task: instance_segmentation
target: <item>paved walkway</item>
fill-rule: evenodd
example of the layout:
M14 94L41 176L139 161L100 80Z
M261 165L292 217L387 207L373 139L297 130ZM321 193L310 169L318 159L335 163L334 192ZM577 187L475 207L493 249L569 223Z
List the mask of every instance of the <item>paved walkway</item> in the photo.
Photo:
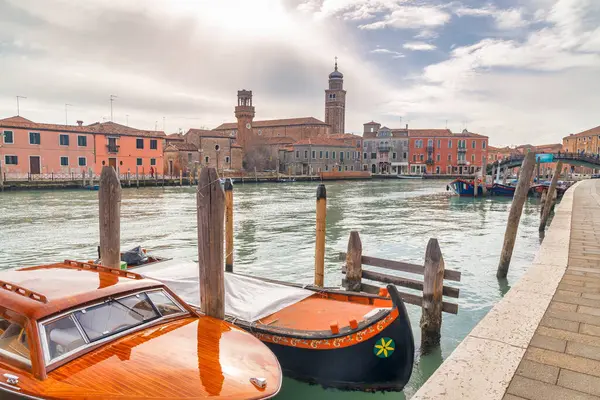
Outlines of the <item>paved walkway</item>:
M529 344L503 399L510 400L528 399L533 400L600 400L600 187L600 179L580 184L574 191L570 242L567 268L547 309Z

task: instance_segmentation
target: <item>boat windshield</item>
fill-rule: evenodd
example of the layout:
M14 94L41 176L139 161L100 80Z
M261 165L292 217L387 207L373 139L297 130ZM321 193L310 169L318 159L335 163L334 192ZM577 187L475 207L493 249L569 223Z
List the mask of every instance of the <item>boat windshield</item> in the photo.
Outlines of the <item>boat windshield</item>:
M147 291L123 297L111 297L101 303L69 313L58 318L54 318L47 322L42 323L42 332L45 337L44 343L47 363L62 359L76 350L108 337L112 336L163 317L185 313L184 309L166 293L162 290Z

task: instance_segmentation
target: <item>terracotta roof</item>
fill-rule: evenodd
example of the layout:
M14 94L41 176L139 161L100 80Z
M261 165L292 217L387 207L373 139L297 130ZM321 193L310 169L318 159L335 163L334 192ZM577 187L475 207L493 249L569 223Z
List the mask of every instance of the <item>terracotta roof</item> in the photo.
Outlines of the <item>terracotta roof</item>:
M281 150L291 152L295 151L294 150L292 146L286 146L279 149Z
M20 116L14 116L12 117L7 118L3 119L0 119L0 123L33 123L33 121L32 121Z
M192 143L182 142L180 142L176 141L169 144L169 145L165 151L169 151L169 148L172 148L172 150L193 152L194 151L198 151L198 150L197 146Z
M166 136L167 141L184 141L184 138L182 134L178 133L173 133Z
M24 129L45 131L75 132L86 133L94 133L87 126L51 124L36 123L19 116L14 117L6 118L0 120L0 126L6 128Z
M303 139L294 143L294 146L309 145L321 146L350 147L354 147L346 144L341 140L319 137L314 137L316 138Z
M98 122L88 125L87 128L97 133L112 134L130 136L159 137L164 137L167 135L162 131L157 131L141 130L130 127L110 121L108 122L104 122L102 123Z
M579 133L574 134L570 134L562 139L568 139L574 137L579 137L596 135L600 135L600 125L596 127Z
M363 139L363 137L359 135L348 133L344 133L342 134L331 134L327 136L328 138L335 139L345 139L356 140Z
M405 128L395 129L394 128L390 129L389 128L387 129L391 131L393 137L406 137L408 136L408 132ZM377 138L377 133L379 132L366 132L363 134L363 138L368 139Z
M310 125L321 125L328 126L328 124L313 117L304 117L300 118L279 119L269 120L261 120L252 122L252 127L255 128L276 127L285 126ZM224 123L215 128L214 130L228 130L237 129L237 123Z
M452 132L448 129L408 129L408 137L427 137L448 136L453 136Z
M185 136L190 135L196 135L200 137L206 137L227 138L235 138L235 135L231 135L230 133L216 131L216 130L191 129L189 129Z
M277 144L292 144L296 141L293 138L289 137L282 137L276 136L278 137L255 137L255 141L270 145Z

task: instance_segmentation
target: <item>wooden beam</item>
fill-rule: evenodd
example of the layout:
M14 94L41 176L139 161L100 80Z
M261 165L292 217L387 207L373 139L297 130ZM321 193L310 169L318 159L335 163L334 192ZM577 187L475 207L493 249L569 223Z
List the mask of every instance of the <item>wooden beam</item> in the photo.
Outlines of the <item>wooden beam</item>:
M415 305L422 306L422 301L423 299L419 296L412 294L410 294L399 291L403 301L406 303ZM447 313L454 314L458 314L458 304L446 302L442 302L442 311ZM362 283L362 292L371 294L375 295L379 293L380 288L379 286Z
M424 275L424 266L421 265L390 260L367 256L363 255L361 259L362 264L399 271L417 274ZM444 279L452 281L460 282L461 278L461 272L453 270L444 270ZM347 253L341 252L339 254L339 261L345 261L346 259Z
M542 213L539 227L539 231L544 231L546 226L549 215L552 207L553 197L556 193L556 188L558 180L562 167L562 161L558 161L553 176L548 192L545 199L545 203L543 203Z
M326 216L326 189L324 184L320 184L317 189L316 204L316 233L315 256L315 285L322 288L324 284L324 268L325 246Z
M351 231L348 243L346 262L346 278L344 283L344 287L346 290L359 292L361 288L361 281L363 273L361 261L362 255L362 245L358 231Z
M437 239L431 238L427 246L425 258L425 274L423 288L423 293L422 314L420 323L421 331L421 350L424 355L434 347L439 346L441 335L442 313L442 302L444 266L444 260Z
M531 152L526 156L520 169L519 178L518 182L509 214L505 233L504 237L504 241L497 273L497 278L506 278L508 271L516 238L517 232L524 203L526 200L530 187L530 181L533 175L535 166L535 153Z
M198 257L199 271L200 299L201 309L206 315L220 319L224 319L224 270L223 266L224 216L225 207L224 194L220 184L216 170L212 168L204 168L201 172L197 190Z
M231 178L227 178L224 185L225 193L225 206L226 212L225 216L226 224L226 262L225 267L227 272L233 272L233 254L234 250L233 235L233 186L231 180Z
M99 222L100 244L100 258L104 266L120 269L120 252L120 216L121 194L121 186L116 172L114 168L110 166L103 166L99 184Z

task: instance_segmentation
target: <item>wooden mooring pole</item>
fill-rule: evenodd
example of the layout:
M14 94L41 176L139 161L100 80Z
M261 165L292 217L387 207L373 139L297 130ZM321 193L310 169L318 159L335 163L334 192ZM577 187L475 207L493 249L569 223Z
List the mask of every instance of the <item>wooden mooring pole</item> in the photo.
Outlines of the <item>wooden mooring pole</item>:
M139 174L138 167L136 164L136 186L139 190Z
M183 182L183 173L182 169L180 169L179 174L179 186L182 186Z
M326 188L324 184L320 184L317 189L316 204L316 234L315 257L315 285L319 287L324 287L324 268L325 246L326 216Z
M530 187L530 181L534 172L535 164L535 154L531 151L525 157L521 166L520 170L518 183L515 191L513 200L509 214L506 228L501 256L497 272L497 278L506 278L508 271L516 238L517 232L524 203L527 197Z
M351 231L348 243L346 258L346 276L343 281L343 285L346 290L357 292L361 292L362 282L362 243L358 231Z
M544 231L546 226L547 222L552 206L553 198L556 192L556 188L558 180L562 167L562 161L558 161L553 176L551 183L546 196L545 201L543 204L542 213L539 227L539 231Z
M200 294L201 309L206 315L220 319L224 319L224 280L223 257L223 246L225 199L215 168L204 168L201 172L197 190L198 257Z
M2 165L2 160L0 160L0 191L3 192L4 190L4 175Z
M439 346L441 334L443 289L444 272L445 266L442 254L437 239L431 238L428 243L425 256L424 271L422 314L420 323L421 331L421 350L425 355L431 348Z
M227 178L224 185L225 193L225 214L226 244L226 248L225 252L226 256L225 269L228 272L233 272L233 254L234 250L233 235L233 186L231 178Z
M120 220L121 188L120 181L114 168L110 166L103 166L99 184L99 222L100 244L100 258L104 266L115 268L120 268Z

